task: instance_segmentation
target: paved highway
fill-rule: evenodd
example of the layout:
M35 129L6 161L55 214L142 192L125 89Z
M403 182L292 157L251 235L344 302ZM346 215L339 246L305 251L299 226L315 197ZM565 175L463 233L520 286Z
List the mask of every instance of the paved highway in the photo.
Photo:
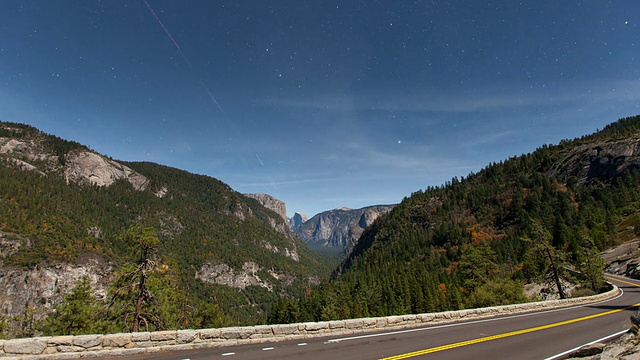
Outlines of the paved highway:
M302 359L308 360L365 359L471 359L560 359L565 352L591 342L620 334L630 328L630 315L640 304L640 281L618 277L608 278L623 290L622 295L603 302L533 313L436 326L425 327L399 331L370 333L344 337L321 337L304 340L200 350L161 353L129 357L132 359L189 360L219 359L232 360L261 359Z

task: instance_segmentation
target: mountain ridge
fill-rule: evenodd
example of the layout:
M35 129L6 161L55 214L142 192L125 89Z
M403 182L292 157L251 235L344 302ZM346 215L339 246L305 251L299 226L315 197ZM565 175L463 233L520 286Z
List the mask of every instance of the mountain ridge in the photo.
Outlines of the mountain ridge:
M158 258L167 277L157 290L170 288L194 310L171 308L166 313L183 314L198 326L269 322L307 321L424 312L525 301L521 283L534 280L544 257L532 255L538 245L552 246L554 252L564 252L572 267L594 276L575 280L580 291L598 291L598 264L592 263L595 253L634 235L640 224L640 175L637 164L640 136L640 116L620 120L595 134L549 146L544 145L533 152L488 165L478 173L415 192L382 216L360 216L356 224L364 230L353 248L328 282L322 282L323 264L291 230L287 221L280 215L213 178L147 162L119 162L97 155L109 171L75 171L76 177L65 175L79 154L96 153L79 144L56 138L24 125L0 123L0 204L0 271L11 271L12 285L45 275L28 271L56 268L66 271L64 292L89 270L93 288L109 296L112 291L109 283L99 288L100 280L123 271L122 264L133 261L126 244L120 242L122 231L134 223L156 228L159 240ZM50 289L34 285L25 302L11 304L13 314L33 308L49 313L60 299L44 296ZM318 222L306 221L316 234L332 234L316 224L341 223L331 217L348 211L338 209ZM103 264L108 274L96 280L92 264ZM86 253L94 256L84 269L75 268ZM344 222L349 230L356 216ZM206 307L213 301L220 310ZM184 327L174 321L172 327Z
M278 307L270 321L316 321L464 309L528 301L523 284L540 285L539 298L560 297L598 292L604 282L604 263L599 252L639 236L635 229L640 227L640 173L637 163L638 149L636 145L640 139L640 115L618 120L596 133L572 140L563 140L557 145L543 145L533 152L488 165L480 171L461 178L455 177L440 186L431 186L413 193L366 229L349 254L333 273L330 282L324 284L309 298L301 298L278 305L291 309L287 318Z
M302 292L319 282L319 278L329 271L328 265L293 234L282 217L216 179L153 163L116 161L101 155L80 144L46 134L28 125L0 122L0 226L0 272L8 283L0 289L0 299L5 299L0 317L16 318L32 308L37 319L45 318L80 279L88 274L93 289L105 295L112 291L109 279L120 273L123 266L135 260L130 248L121 240L124 230L133 225L152 227L159 238L158 259L176 296L188 297L190 306L186 316L202 326L221 324L250 324L263 322L267 306L281 296ZM25 280L40 277L33 270L57 273L55 283L66 284L54 297L44 283ZM202 311L214 303L219 315L213 318ZM9 294L21 283L26 285L21 298ZM100 269L80 261L89 255L101 265ZM166 327L183 328L175 319L166 321ZM182 311L177 309L163 310L167 318ZM165 288L155 288L162 294Z
M341 255L346 255L353 248L365 229L369 226L380 216L391 210L396 205L374 205L358 209L341 208L325 211L315 215L292 230L311 248L316 251Z

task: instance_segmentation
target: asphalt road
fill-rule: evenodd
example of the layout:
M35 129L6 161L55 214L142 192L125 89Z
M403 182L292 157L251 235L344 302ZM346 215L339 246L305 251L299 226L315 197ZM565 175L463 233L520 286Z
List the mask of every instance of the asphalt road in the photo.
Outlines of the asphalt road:
M147 359L170 360L188 359L193 360L216 359L235 360L258 359L303 359L307 360L368 359L523 359L551 359L562 358L563 353L588 343L627 331L631 325L629 318L636 306L640 306L640 281L617 277L609 279L623 290L623 294L616 298L599 303L520 315L510 316L391 332L378 332L345 337L322 337L304 340L200 350L172 352L128 357L137 360Z

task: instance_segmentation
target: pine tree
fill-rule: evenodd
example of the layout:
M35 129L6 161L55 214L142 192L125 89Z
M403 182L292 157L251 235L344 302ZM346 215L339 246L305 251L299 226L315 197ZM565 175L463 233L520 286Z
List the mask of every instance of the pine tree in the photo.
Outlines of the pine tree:
M548 284L552 283L555 287L560 298L565 300L566 296L562 282L562 278L565 272L566 264L566 253L552 246L553 238L551 233L547 230L537 221L532 220L530 230L534 239L526 238L521 239L530 244L529 256L533 263L528 263L531 267L532 275L541 279Z
M132 331L137 332L143 324L145 331L149 331L149 325L153 324L157 330L163 326L158 314L153 312L152 305L155 296L150 292L147 282L157 266L156 253L159 242L155 229L151 227L144 227L134 224L121 235L121 239L130 246L131 250L139 260L134 264L125 264L119 277L115 283L116 288L113 294L109 307L115 309L118 317L128 327L130 320L132 324Z
M84 277L72 290L70 294L66 295L63 303L57 306L52 314L48 316L40 327L42 332L48 335L73 335L101 333L106 329L101 316L104 316L103 303L96 299L92 292L89 277Z

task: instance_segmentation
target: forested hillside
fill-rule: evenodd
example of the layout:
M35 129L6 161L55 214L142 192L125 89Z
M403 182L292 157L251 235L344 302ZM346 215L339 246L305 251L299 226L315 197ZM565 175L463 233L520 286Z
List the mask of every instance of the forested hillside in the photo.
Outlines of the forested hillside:
M489 165L478 173L417 192L406 198L389 213L379 218L366 230L349 256L334 273L331 281L323 284L318 290L300 299L282 299L270 312L270 321L277 322L319 320L439 311L528 301L523 292L523 283L541 283L549 295L571 296L568 285L579 285L572 293L579 296L601 290L603 264L597 253L622 240L620 236L635 236L634 229L640 229L640 174L637 170L640 163L640 116L620 120L593 135L551 146L543 146L532 153Z
M365 229L379 216L386 213L392 209L394 205L376 205L358 209L338 209L330 210L317 214L298 226L291 229L312 249L317 252L332 255L336 257L340 260L349 253L355 245Z
M328 266L291 232L283 219L254 200L243 196L216 179L150 163L118 163L95 154L82 145L45 134L30 126L0 122L0 277L7 281L0 295L5 300L0 318L0 329L17 336L41 333L60 333L65 326L39 323L64 297L64 289L59 284L52 295L37 287L30 271L62 271L90 256L109 270L106 275L87 273L93 280L89 287L79 287L77 297L84 299L87 308L100 308L109 305L108 311L93 311L94 326L83 331L120 331L132 329L132 318L127 316L127 305L140 299L130 292L125 297L121 290L128 286L140 290L140 276L144 271L149 297L143 298L149 329L187 328L260 323L265 321L264 308L283 294L290 296L302 294L330 272ZM102 301L90 295L102 286ZM88 165L81 161L98 159ZM14 297L2 294L13 291ZM70 313L82 311L77 307Z
M594 135L539 148L535 152L489 165L480 172L414 193L366 229L353 250L330 278L327 264L293 235L282 217L215 179L151 163L123 163L99 156L83 145L53 137L26 125L0 123L0 299L0 335L5 336L168 329L317 320L438 311L528 301L523 291L524 283L542 283L544 291L538 296L573 296L600 291L603 285L602 264L597 252L639 234L640 224L640 116L620 120ZM55 283L43 287L45 277Z

